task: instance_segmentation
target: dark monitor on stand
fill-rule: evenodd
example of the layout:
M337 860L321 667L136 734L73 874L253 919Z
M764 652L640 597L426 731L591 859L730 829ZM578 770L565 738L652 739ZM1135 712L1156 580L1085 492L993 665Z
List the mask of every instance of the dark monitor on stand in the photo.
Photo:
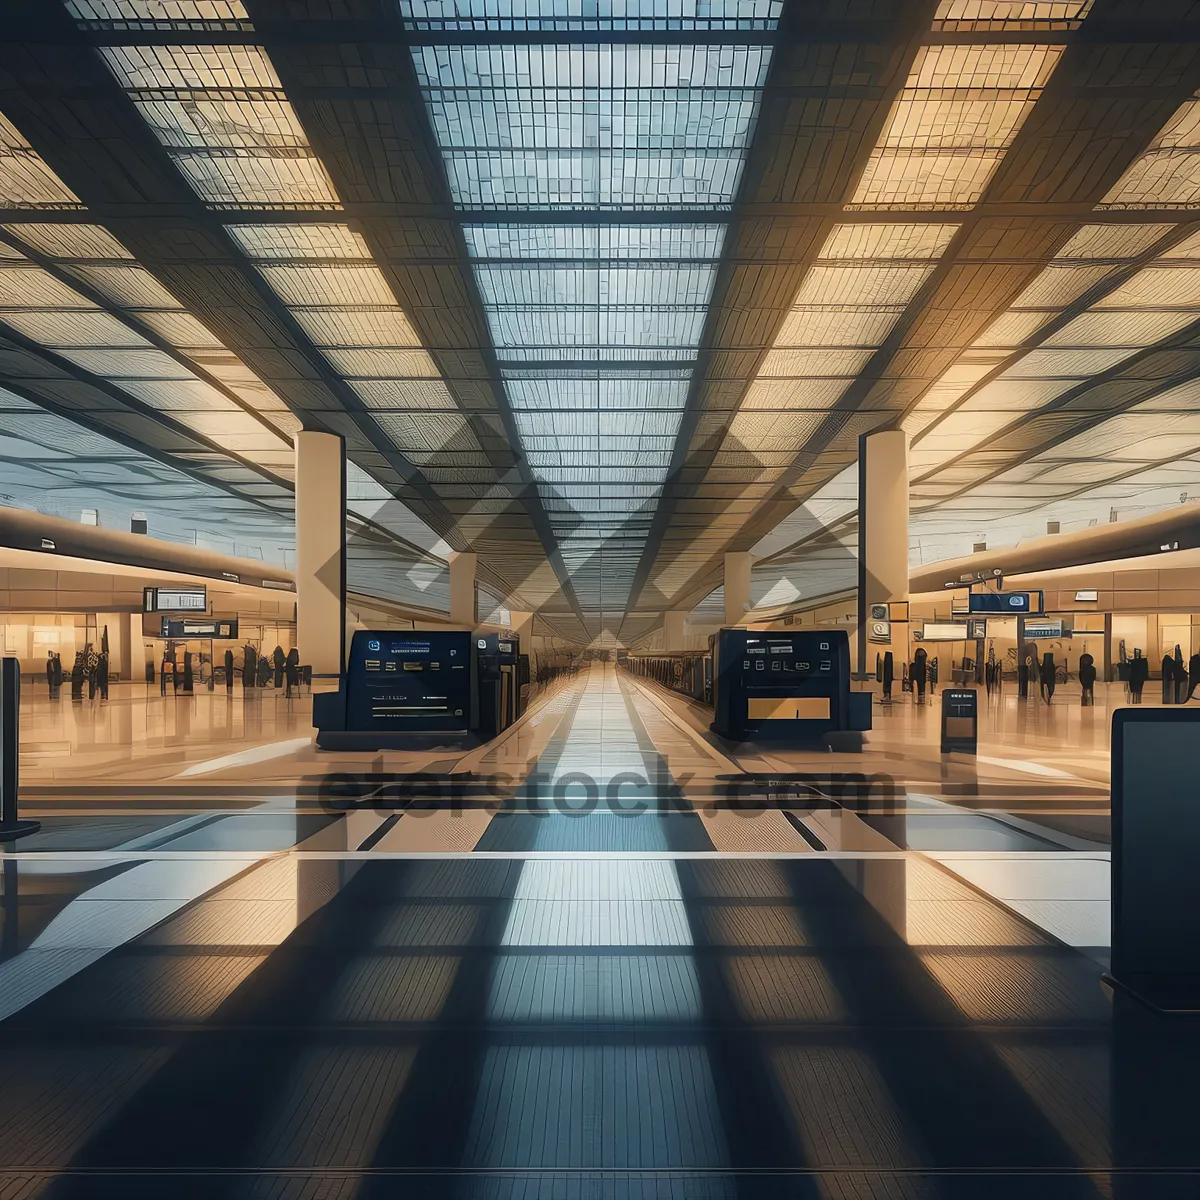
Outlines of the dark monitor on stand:
M1200 711L1124 708L1113 713L1111 758L1112 882L1112 980L1154 1007L1166 1011L1200 1011L1200 790Z

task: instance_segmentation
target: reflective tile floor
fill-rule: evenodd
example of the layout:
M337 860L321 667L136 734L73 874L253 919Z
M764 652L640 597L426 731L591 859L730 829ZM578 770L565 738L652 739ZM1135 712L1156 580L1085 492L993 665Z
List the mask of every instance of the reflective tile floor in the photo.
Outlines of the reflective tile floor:
M0 957L0 1197L458 1197L586 1200L673 1197L1194 1197L1200 1194L1200 1038L1191 1022L1153 1017L1102 990L1108 866L1103 844L1025 816L957 803L960 780L908 771L897 800L856 802L835 765L804 763L811 781L768 802L762 778L797 763L753 763L757 805L731 806L719 778L742 764L699 742L689 709L599 667L545 697L513 739L475 757L453 804L434 788L398 799L382 773L358 763L342 790L235 790L207 796L162 794L61 817L2 857L3 929ZM520 767L501 805L476 780L499 763Z

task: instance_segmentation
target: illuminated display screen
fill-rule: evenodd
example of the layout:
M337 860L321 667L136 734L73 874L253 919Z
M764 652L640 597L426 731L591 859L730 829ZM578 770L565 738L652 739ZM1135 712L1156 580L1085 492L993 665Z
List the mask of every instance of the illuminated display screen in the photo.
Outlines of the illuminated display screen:
M973 592L969 595L968 612L975 613L1006 614L1011 615L1038 614L1043 611L1044 600L1042 591L1032 592Z
M207 596L205 587L183 589L149 588L144 589L144 612L193 612L202 613L207 611Z
M347 673L347 728L353 730L442 730L470 728L472 709L473 670L470 634L460 631L435 632L419 637L357 631L353 636Z

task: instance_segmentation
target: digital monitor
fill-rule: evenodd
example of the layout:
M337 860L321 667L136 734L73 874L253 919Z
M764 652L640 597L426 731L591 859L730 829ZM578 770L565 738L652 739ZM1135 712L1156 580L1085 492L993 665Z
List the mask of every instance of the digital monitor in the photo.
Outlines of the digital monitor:
M1024 624L1024 635L1028 640L1049 639L1058 639L1071 636L1071 631L1064 626L1064 622L1060 619L1051 620L1042 618L1037 620L1027 619Z
M945 641L964 641L969 640L968 626L964 623L942 623L926 622L923 627L921 640L926 642Z
M1014 591L1010 592L970 592L967 610L971 613L1002 615L1023 615L1040 614L1043 610L1045 600L1041 590L1029 592Z
M144 589L144 611L150 613L160 612L181 613L203 613L207 611L207 595L205 586L180 588L161 588L149 587Z
M1196 847L1200 842L1200 807L1197 803L1196 782L1200 775L1200 712L1122 709L1113 713L1111 799L1112 842L1112 975L1163 1008L1194 1008L1200 992L1200 960L1196 953L1200 908L1200 871L1196 871Z
M356 731L457 730L472 728L475 724L475 663L471 633L464 631L358 631L353 634L346 679L347 729Z

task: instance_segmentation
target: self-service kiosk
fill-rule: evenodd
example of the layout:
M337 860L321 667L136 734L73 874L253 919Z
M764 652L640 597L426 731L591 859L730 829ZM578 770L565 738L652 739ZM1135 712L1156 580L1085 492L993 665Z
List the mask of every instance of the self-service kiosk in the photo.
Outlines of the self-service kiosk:
M865 731L871 727L870 692L851 692L849 639L846 630L757 630L733 628L719 630L714 644L714 733L734 741L785 740L797 745L820 745L832 735Z
M347 669L337 692L314 694L314 723L318 730L317 746L324 749L367 749L400 748L411 745L411 735L425 733L466 734L479 726L479 697L475 640L471 631L359 631L353 633Z
M518 636L495 633L475 634L475 647L478 663L478 683L479 711L478 734L481 740L490 740L509 727L522 713L521 686L521 656ZM525 678L528 679L528 660L525 659Z

